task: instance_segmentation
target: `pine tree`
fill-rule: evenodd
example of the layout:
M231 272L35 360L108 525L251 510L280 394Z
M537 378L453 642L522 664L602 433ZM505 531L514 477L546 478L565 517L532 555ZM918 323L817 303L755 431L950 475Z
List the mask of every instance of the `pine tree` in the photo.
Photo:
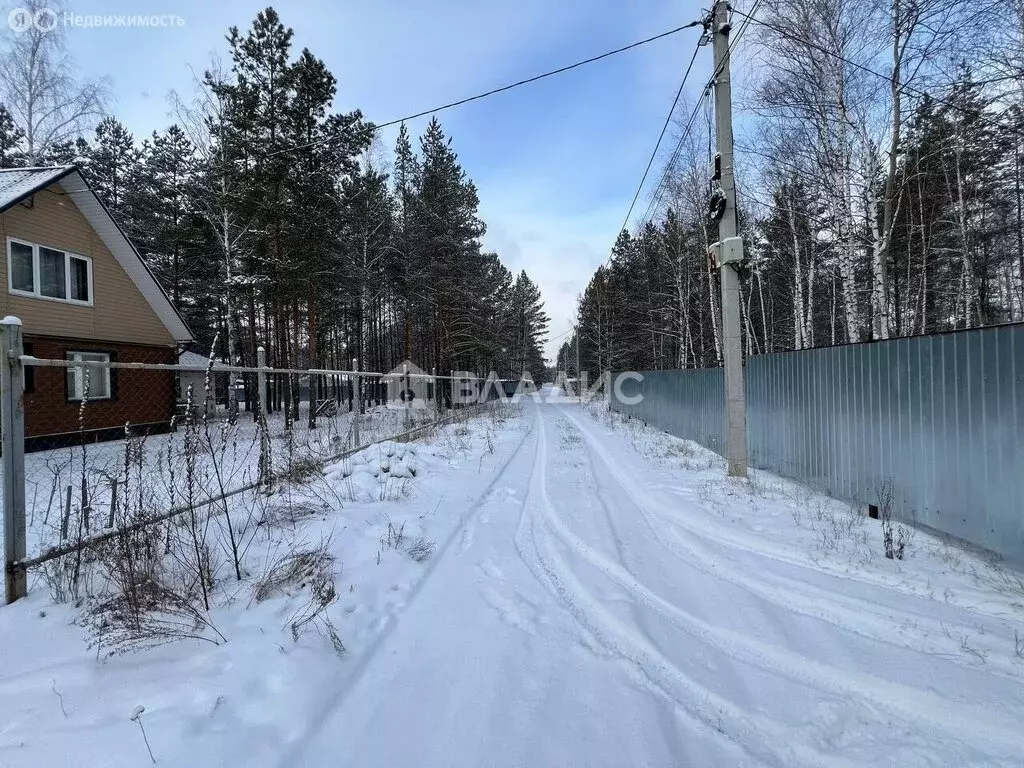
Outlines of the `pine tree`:
M139 188L141 165L141 151L135 145L134 138L124 125L112 117L106 117L98 124L95 134L95 142L89 154L87 173L91 186L123 228L134 238L140 233L140 227L133 207L136 203L135 193Z
M13 118L5 106L0 105L0 168L21 167L27 163L22 153L22 148L24 133L16 124Z

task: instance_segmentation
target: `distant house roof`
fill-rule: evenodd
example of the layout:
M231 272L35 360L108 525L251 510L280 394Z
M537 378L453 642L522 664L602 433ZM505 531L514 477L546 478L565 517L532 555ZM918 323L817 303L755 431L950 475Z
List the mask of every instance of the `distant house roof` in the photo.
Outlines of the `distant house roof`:
M207 368L210 363L210 358L204 355L189 351L183 351L179 356L177 364L188 367L198 367ZM215 371L227 367L225 363L215 360L212 367Z
M183 343L193 340L192 334L149 268L102 203L74 165L51 167L0 169L0 214L36 193L58 182L133 282L175 340Z

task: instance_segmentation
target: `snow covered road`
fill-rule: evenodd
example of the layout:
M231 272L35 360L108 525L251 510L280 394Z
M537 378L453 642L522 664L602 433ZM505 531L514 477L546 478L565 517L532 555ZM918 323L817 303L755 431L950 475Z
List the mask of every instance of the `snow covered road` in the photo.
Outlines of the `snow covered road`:
M713 515L699 488L681 487L672 472L636 453L624 435L591 419L580 406L528 403L524 409L531 428L453 537L443 545L400 616L360 659L357 672L279 758L284 766L461 766L1024 765L1024 678L1011 655L976 665L968 655L932 652L936 636L1002 637L1015 619L984 603L966 606L913 594L869 573L848 574L793 557L788 550Z

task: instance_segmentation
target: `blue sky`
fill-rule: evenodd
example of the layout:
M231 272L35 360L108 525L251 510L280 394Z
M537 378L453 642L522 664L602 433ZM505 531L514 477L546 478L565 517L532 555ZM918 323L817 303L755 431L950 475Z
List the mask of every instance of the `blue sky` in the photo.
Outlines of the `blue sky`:
M638 49L542 82L448 111L440 116L467 171L479 187L482 215L489 228L484 242L514 271L525 268L540 285L552 322L547 354L553 356L575 313L575 300L597 265L606 259L699 33L689 30ZM291 0L274 4L286 25L293 27L296 52L305 46L325 61L339 80L338 109L361 108L369 119L383 122L575 61L688 22L701 14L699 3L688 0L522 0L500 3L489 0L347 0L298 2ZM168 91L190 93L193 71L201 73L215 52L225 53L224 33L231 24L245 29L266 2L179 0L75 0L71 10L83 14L175 14L185 21L180 28L70 28L68 42L84 77L110 77L114 112L139 138L172 121ZM710 70L711 48L704 48L687 90L691 99ZM413 133L422 130L426 117L409 125Z

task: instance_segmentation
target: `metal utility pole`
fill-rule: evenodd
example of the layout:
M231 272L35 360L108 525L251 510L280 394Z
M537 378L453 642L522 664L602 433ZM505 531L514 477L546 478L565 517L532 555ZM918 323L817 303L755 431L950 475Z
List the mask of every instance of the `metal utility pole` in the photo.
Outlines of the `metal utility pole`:
M719 241L711 247L711 252L720 271L727 422L726 453L728 475L744 478L747 474L747 440L743 350L742 346L738 265L743 259L743 242L737 235L736 198L733 165L733 143L728 8L726 0L716 0L713 10L712 35L715 72L714 86L717 152L715 175L719 178L724 203L719 220Z

